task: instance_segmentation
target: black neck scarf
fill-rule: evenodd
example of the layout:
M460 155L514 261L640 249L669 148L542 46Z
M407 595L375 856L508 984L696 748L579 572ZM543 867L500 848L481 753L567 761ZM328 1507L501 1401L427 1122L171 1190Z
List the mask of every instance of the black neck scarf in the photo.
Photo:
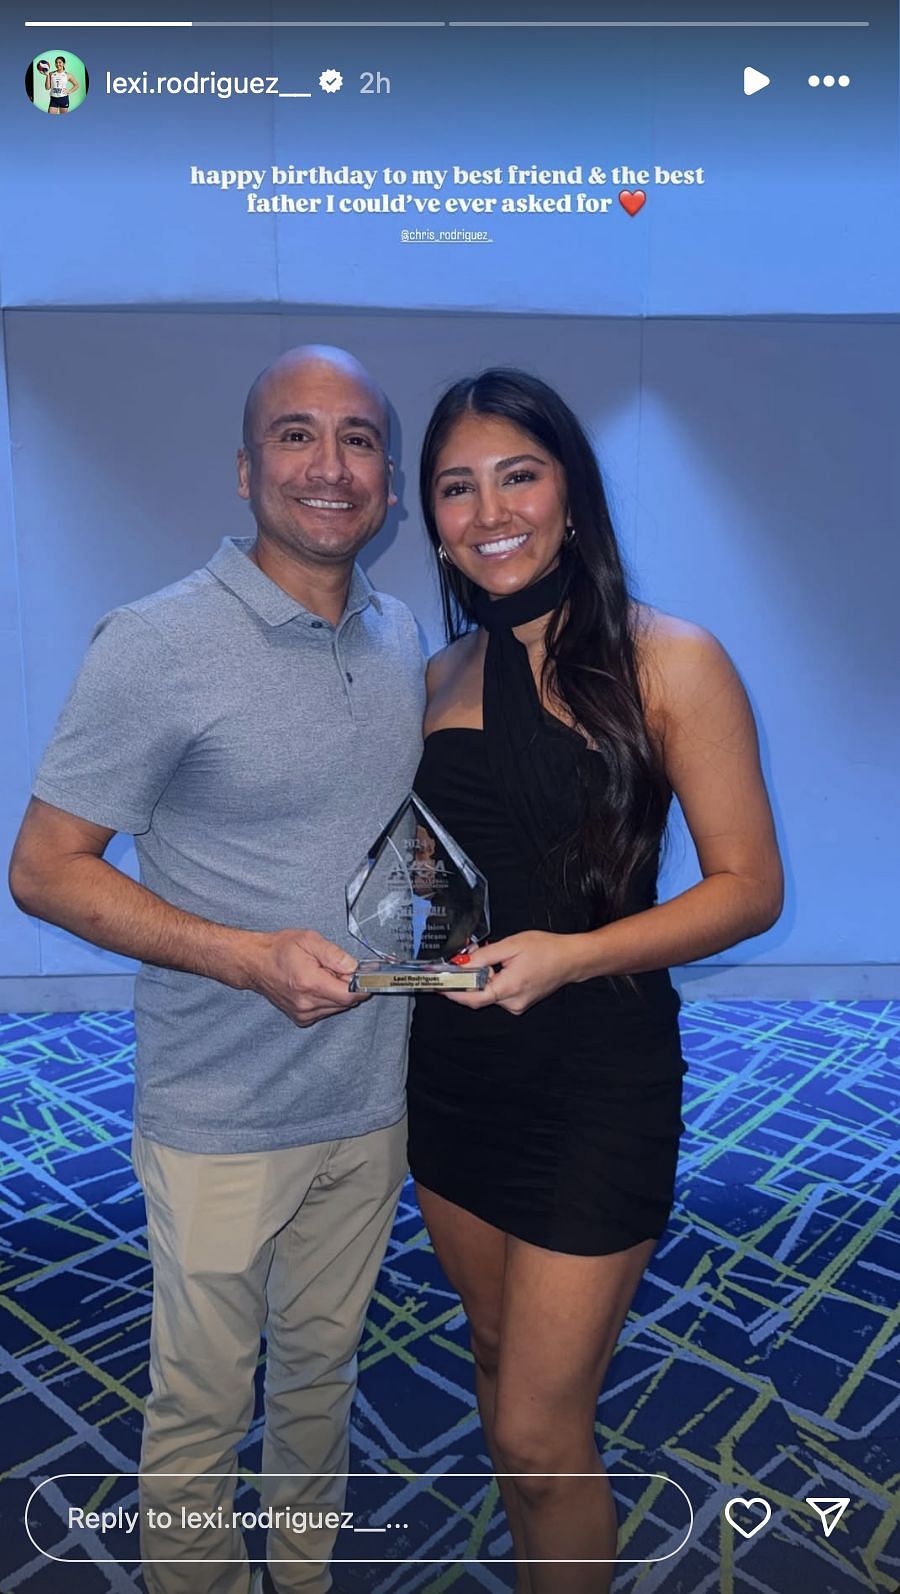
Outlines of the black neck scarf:
M513 629L554 611L563 602L571 580L562 563L531 586L496 600L480 589L475 601L475 616L489 636L484 665L483 710L485 748L494 786L500 792L516 830L533 886L540 889L547 927L569 930L580 927L583 908L565 892L561 845L579 824L579 735L542 707L525 646L513 636Z

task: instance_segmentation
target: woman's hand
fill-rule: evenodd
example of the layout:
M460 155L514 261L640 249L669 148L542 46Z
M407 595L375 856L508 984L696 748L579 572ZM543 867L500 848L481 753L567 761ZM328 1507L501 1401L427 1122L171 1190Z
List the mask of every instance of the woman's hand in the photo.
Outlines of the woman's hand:
M500 1005L512 1014L519 1015L577 977L580 971L579 955L582 939L579 935L564 935L538 931L525 931L476 949L466 956L463 966L469 968L492 967L487 987L479 991L447 991L443 993L448 999L472 1008Z

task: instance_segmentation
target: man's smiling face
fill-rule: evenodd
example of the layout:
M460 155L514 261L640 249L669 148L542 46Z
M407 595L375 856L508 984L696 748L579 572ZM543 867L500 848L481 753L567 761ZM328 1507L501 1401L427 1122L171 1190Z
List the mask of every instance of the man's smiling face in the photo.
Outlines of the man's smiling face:
M350 365L307 354L292 361L280 362L266 375L252 399L248 440L238 455L239 494L250 502L261 538L303 564L321 565L349 563L383 525L389 497L391 469L387 451L387 417L379 391Z

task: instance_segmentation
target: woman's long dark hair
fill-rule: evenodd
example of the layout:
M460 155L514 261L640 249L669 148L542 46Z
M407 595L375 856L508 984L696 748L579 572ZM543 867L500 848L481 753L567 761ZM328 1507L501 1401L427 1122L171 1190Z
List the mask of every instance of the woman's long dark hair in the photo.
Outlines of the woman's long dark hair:
M583 427L559 395L539 378L517 369L493 368L455 383L440 400L426 430L421 457L420 486L424 519L435 553L441 545L433 508L436 463L454 425L467 414L504 418L524 431L561 465L565 476L569 519L576 536L560 550L567 579L563 597L548 623L542 687L545 702L559 701L605 763L603 777L584 785L581 824L563 848L561 875L570 894L590 903L594 914L611 919L633 910L628 899L638 882L653 877L671 795L661 757L648 731L637 664L634 612L597 462ZM477 587L454 565L438 559L447 641L458 638L474 626Z

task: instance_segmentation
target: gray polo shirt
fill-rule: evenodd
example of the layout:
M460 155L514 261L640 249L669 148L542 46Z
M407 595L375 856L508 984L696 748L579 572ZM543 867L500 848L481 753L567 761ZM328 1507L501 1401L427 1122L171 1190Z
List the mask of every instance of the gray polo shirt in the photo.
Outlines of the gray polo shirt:
M355 568L344 614L336 628L303 608L247 558L251 539L226 539L208 565L168 588L101 619L34 783L36 797L98 825L134 834L143 884L168 902L213 921L254 930L313 928L358 956L366 954L347 930L344 887L355 866L412 785L420 751L424 693L423 664L415 621L404 604L375 590ZM403 996L379 996L303 1030L261 997L197 975L143 965L135 996L137 1039L135 1120L143 1135L174 1148L205 1152L258 1151L358 1135L389 1125L402 1116L409 1003Z

